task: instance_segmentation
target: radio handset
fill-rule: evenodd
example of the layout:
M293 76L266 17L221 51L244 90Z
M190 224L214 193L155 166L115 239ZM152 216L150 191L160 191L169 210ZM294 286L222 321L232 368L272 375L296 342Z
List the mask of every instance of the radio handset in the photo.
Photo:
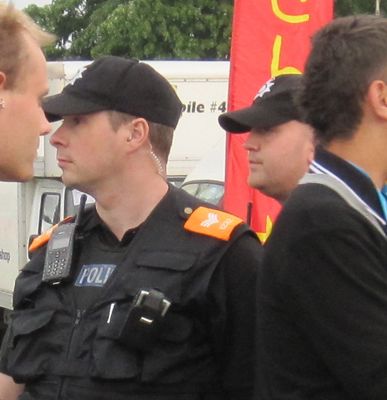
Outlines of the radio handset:
M74 248L77 231L84 209L87 197L84 193L81 197L80 202L79 209L74 223L65 223L57 227L54 231L47 245L42 281L53 285L58 284L71 278L71 269L74 252Z

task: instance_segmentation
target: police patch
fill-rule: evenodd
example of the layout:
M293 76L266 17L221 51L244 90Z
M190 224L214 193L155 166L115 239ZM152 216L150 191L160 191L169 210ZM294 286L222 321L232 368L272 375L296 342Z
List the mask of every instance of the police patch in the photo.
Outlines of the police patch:
M83 287L103 287L106 283L117 266L113 264L86 264L88 265L83 265L77 278L74 286Z

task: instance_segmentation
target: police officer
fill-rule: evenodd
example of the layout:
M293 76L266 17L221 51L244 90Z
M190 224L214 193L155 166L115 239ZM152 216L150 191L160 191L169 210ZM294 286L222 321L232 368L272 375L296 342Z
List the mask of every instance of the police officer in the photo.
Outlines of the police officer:
M252 104L248 107L219 115L219 123L225 130L234 134L248 133L244 146L248 153L249 168L248 185L277 200L283 202L288 198L292 190L297 186L298 182L308 170L314 156L315 141L312 127L305 122L296 100L302 86L302 75L284 75L269 79L259 90Z
M57 149L57 158L66 185L88 193L96 199L95 206L58 226L46 244L44 237L33 244L34 255L17 279L14 296L14 310L3 348L1 371L16 380L13 398L22 390L21 399L121 400L134 399L244 399L250 397L252 385L252 356L255 271L259 265L261 251L255 236L241 220L227 213L208 208L196 199L165 182L165 168L174 130L181 114L182 105L174 90L165 79L145 63L109 56L94 61L74 83L66 86L61 94L47 98L43 106L50 121L63 118L63 125L52 135L51 142ZM69 273L51 265L50 253L64 259L70 255L69 246L74 250Z

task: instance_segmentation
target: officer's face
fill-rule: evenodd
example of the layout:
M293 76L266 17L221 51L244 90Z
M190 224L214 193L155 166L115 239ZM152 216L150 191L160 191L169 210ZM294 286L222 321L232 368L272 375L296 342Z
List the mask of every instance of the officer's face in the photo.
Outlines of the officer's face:
M127 137L127 132L123 133L119 128L116 132L112 127L107 112L104 111L85 115L73 115L64 117L63 124L51 137L51 143L57 150L57 162L63 172L62 179L66 185L96 196L98 190L109 187L115 182L119 185L120 172L124 167L125 144Z
M245 144L245 147L248 151L249 167L250 171L248 181L249 185L260 190L264 193L281 201L285 200L297 184L299 180L306 172L310 163L313 159L314 149L313 133L311 128L306 124L296 121L290 121L263 132L256 130L251 131Z

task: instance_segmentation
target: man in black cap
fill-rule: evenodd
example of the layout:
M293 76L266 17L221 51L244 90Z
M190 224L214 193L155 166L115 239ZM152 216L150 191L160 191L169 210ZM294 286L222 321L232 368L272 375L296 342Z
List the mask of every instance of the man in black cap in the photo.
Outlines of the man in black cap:
M249 185L282 202L288 197L290 193L296 186L301 177L306 173L314 155L314 135L311 127L303 121L300 111L296 103L296 97L301 88L302 77L298 75L282 75L267 81L260 89L251 106L246 108L226 113L219 116L219 123L228 132L237 134L250 132L244 146L248 153L249 166L250 170L248 181Z
M57 149L57 158L66 185L92 195L96 201L95 206L58 226L45 244L44 237L32 244L34 254L17 279L14 295L14 310L4 344L0 369L21 385L7 400L16 399L18 390L24 391L19 399L106 400L142 399L147 400L246 399L251 395L253 378L252 365L254 278L261 252L256 237L241 220L232 215L209 208L184 192L166 183L165 169L174 130L181 114L182 104L168 82L147 64L115 57L104 57L92 63L74 83L66 86L61 94L47 98L43 106L50 121L63 119L63 125L52 135L51 142Z

